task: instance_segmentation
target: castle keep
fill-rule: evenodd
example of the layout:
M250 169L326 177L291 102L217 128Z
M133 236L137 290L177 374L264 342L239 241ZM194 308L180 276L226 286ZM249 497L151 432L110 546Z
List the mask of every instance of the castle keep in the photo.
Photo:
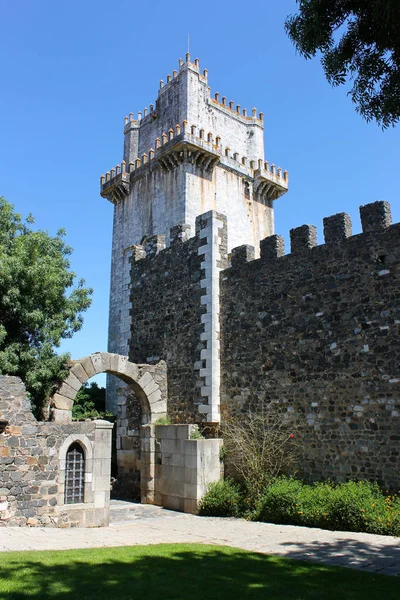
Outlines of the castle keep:
M399 225L392 225L388 202L378 202L361 207L362 234L352 236L350 217L343 213L324 219L324 244L317 247L315 226L305 225L291 231L291 252L285 255L282 237L274 234L273 203L288 189L288 174L265 161L263 143L263 115L254 109L249 114L217 94L211 98L206 71L200 72L198 61L191 63L189 54L165 84L161 81L158 100L136 120L126 117L124 161L101 178L101 194L114 203L114 215L109 350L129 355L131 361L143 364L166 360L168 371L168 413L176 423L218 424L225 414L241 413L264 402L277 402L302 419L307 442L302 463L306 479L363 477L400 488L400 388ZM118 401L116 389L109 385L109 407L114 410Z
M221 241L225 253L240 244L250 244L258 248L260 240L274 233L273 202L288 190L288 174L264 160L264 115L253 108L250 114L244 109L216 93L214 99L210 95L206 69L201 73L198 59L191 63L188 53L185 62L179 60L179 70L168 76L166 84L161 80L157 100L134 119L132 114L125 118L123 162L101 177L101 194L114 204L114 213L109 330L109 351L128 355L131 338L130 261L143 255L145 246L156 252L170 244L170 229L179 225L172 235L183 240L194 235L196 217L214 210L203 223L198 259L203 271L201 328L197 341L202 347L196 360L201 385L202 413L209 422L219 422L219 397L218 272L224 264L216 241L223 221L227 219L227 233ZM114 385L110 380L108 387L109 408L115 411L117 403ZM144 358L151 362L156 355L153 351Z

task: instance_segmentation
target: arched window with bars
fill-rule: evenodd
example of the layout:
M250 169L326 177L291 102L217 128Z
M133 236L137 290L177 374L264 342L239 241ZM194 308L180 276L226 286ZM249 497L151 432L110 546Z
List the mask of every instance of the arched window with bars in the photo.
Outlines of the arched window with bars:
M84 448L77 442L75 442L69 446L66 454L65 473L65 485L64 500L65 504L70 504L83 503L84 501L85 460Z

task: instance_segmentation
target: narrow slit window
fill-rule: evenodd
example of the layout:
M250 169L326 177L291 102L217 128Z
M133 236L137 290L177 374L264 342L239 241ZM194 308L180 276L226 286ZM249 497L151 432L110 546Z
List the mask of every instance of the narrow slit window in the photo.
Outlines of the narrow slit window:
M65 496L64 500L65 504L69 504L84 503L84 482L85 464L84 451L82 447L79 443L73 443L69 448L66 455L65 482Z

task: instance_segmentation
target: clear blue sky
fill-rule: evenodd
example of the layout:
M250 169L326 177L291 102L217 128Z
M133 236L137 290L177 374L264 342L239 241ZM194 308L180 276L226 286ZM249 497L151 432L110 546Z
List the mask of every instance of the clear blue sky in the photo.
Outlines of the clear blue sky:
M276 232L288 237L289 229L305 223L316 225L322 242L322 217L346 210L352 217L354 233L359 233L358 205L381 199L391 202L394 220L400 221L399 193L400 189L399 147L400 127L383 132L373 123L367 124L357 114L344 88L332 89L326 81L319 60L307 61L297 55L283 28L285 17L296 10L295 0L238 2L182 1L70 0L64 3L45 0L0 0L0 137L0 191L22 214L33 213L37 226L54 234L59 227L67 228L67 240L74 249L72 267L95 290L91 309L86 313L84 329L62 347L76 358L106 348L112 221L112 205L99 196L99 175L122 160L123 118L131 111L135 113L156 100L159 81L171 73L187 50L187 35L190 31L192 59L199 57L201 68L208 68L212 93L218 92L249 110L254 106L265 113L266 159L289 171L290 191L276 203Z

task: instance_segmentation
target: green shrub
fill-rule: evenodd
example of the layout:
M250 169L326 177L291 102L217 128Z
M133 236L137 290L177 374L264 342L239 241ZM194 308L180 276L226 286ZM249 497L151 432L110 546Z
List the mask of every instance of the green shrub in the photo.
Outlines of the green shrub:
M331 493L328 498L326 510L326 525L329 529L345 531L357 531L361 532L368 531L366 515L366 511L370 506L380 504L384 499L378 486L367 482L360 482L350 481L346 483L340 484L333 488Z
M293 478L280 477L268 486L255 498L246 495L229 479L211 485L200 505L200 514L212 516L244 516L248 519L279 524L292 524L334 530L363 532L387 535L400 536L400 495L383 494L378 485L363 481L359 482L352 481L345 483L335 484L331 482L318 483L307 485Z
M295 479L282 477L277 479L263 491L256 505L253 515L253 519L268 522L280 524L287 524L289 523L296 524L300 521L301 509L299 501L299 496L303 488L303 483Z
M304 485L301 489L298 498L299 507L297 512L298 524L311 527L316 527L327 528L327 506L334 487L330 482L325 482L323 483L317 483L313 485Z
M160 416L154 423L154 425L171 425L172 423L171 418L168 416Z
M241 498L241 494L237 486L229 479L226 479L210 484L206 493L199 504L199 514L203 516L236 517L240 515Z

